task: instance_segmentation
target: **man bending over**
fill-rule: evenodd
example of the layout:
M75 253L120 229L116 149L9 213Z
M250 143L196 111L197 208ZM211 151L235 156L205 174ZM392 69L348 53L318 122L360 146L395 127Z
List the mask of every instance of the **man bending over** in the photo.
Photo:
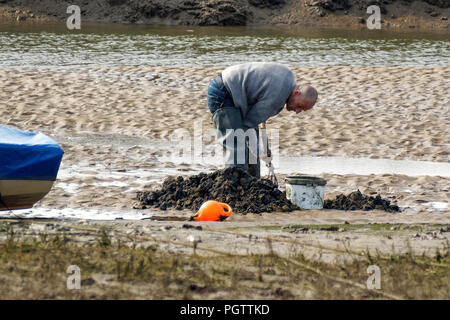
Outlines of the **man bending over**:
M246 170L255 177L260 177L259 149L257 142L259 138L258 125L281 112L285 105L287 111L298 113L311 109L317 101L318 94L315 88L308 86L301 87L296 83L293 72L287 67L278 63L271 63L253 62L232 66L226 69L209 83L207 97L207 104L213 116L213 123L217 133L217 139L225 148L225 167L239 166ZM244 132L244 139L239 138Z

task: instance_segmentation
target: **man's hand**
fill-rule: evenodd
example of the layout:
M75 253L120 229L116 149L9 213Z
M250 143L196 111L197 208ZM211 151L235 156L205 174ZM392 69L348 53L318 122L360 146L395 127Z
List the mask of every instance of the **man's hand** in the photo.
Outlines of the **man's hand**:
M270 149L269 150L268 148L267 153L261 153L260 155L260 159L266 161L266 160L269 161L271 160L272 156Z
M266 132L266 123L264 122L262 123L261 124L261 131L263 147L263 153L260 154L260 159L268 163L271 161L272 157L272 155L271 151L269 147L268 138Z

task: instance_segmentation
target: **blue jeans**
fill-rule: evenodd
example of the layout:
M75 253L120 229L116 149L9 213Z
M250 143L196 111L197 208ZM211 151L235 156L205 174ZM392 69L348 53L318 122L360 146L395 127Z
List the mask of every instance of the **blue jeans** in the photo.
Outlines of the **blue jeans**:
M207 104L211 113L214 114L219 108L226 107L235 107L234 103L231 96L223 83L221 75L219 75L210 82L207 93Z
M244 143L241 145L236 137L233 136L238 128L243 130L243 121L240 109L235 106L231 96L224 85L220 74L210 82L207 94L207 104L210 111L213 115L213 123L216 130L218 142L224 147L225 155L224 159L225 167L233 167L237 166L246 170L252 175L258 178L260 177L260 162L258 156L253 157L251 162L249 158L248 138L245 138ZM255 130L256 141L253 140L258 148L258 130ZM257 149L256 154L260 151Z

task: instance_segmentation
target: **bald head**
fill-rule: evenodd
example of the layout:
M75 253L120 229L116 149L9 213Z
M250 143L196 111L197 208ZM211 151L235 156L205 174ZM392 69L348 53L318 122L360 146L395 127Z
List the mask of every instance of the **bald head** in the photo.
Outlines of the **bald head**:
M313 107L317 100L318 96L317 90L311 86L300 87L296 85L289 97L287 101L286 106L287 111L292 111L298 114L303 111L307 111Z
M302 95L304 99L307 99L310 103L312 108L316 102L318 97L318 93L316 89L313 87L308 85L300 88L301 95Z

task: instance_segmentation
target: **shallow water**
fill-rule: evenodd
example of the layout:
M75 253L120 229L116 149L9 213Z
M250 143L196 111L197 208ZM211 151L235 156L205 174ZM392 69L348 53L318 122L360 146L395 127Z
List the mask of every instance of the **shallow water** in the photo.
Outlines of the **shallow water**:
M62 23L57 25L40 26L0 25L0 66L34 66L69 67L91 65L153 65L171 66L216 65L228 65L249 61L274 61L296 66L325 66L348 65L381 66L450 66L450 34L430 34L413 32L405 33L396 33L378 30L354 31L324 30L289 27L194 27L111 25L83 25L81 30L71 31Z
M148 219L153 215L149 213L144 213L137 210L121 210L99 209L75 208L65 208L61 209L44 207L36 207L31 209L15 210L11 212L6 211L0 212L0 217L18 218L27 219L40 219L44 218L46 219L83 220L116 220L120 219L129 220L139 220Z
M400 160L360 158L329 157L282 157L279 161L279 168L277 172L285 174L301 173L314 174L326 173L343 175L354 174L360 175L381 174L397 174L411 176L433 176L450 177L450 163L426 161Z
M213 157L203 154L204 158L194 156L195 150L186 158L173 157L174 150L183 149L191 145L167 140L159 140L116 134L105 134L92 133L82 136L54 136L53 138L60 143L71 145L91 145L100 146L109 145L126 150L136 147L140 147L150 150L171 151L167 156L162 156L155 160L155 167L150 170L131 170L124 172L115 172L108 175L107 168L101 168L106 177L119 180L125 177L135 176L146 181L162 179L169 175L180 175L179 164L188 165L182 173L188 175L195 174L200 170L204 172L223 167L222 158L217 156ZM359 175L382 174L398 174L410 176L433 176L450 177L450 162L443 162L408 160L402 160L338 157L318 157L306 156L296 157L280 156L275 153L273 163L276 169L276 173L285 174L320 174L325 173L345 175L355 174ZM93 168L81 166L72 166L69 168L60 170L58 177L63 178L69 178L73 175L80 177ZM167 168L161 168L161 163L174 163L173 167ZM204 152L211 152L216 145L205 146ZM263 162L261 166L262 174L267 175L268 171ZM130 160L140 160L141 156L139 152L138 158L134 159L132 154L128 154ZM94 172L101 169L95 168Z
M322 157L281 157L278 162L274 162L275 170L276 174L283 174L287 175L300 174L317 175L326 173L330 174L349 175L354 174L359 175L382 174L398 174L410 176L438 176L446 178L450 178L450 163L423 161L356 158ZM71 180L71 178L82 178L95 177L100 171L102 179L110 180L110 182L94 182L93 185L104 186L127 186L123 181L132 178L134 182L143 184L152 182L162 182L168 176L197 174L201 172L211 172L212 170L208 168L192 168L181 172L178 167L170 168L157 168L137 170L129 170L125 172L111 172L105 168L96 168L94 171L92 167L72 166L69 168L61 168L58 174L58 179ZM57 185L70 193L76 192L77 187L75 184L65 183L56 181ZM268 170L263 163L261 167L261 172L263 176L268 174ZM216 168L222 168L221 163L216 163Z
M283 174L303 174L314 175L323 173L342 174L358 174L362 175L375 174L402 174L411 176L428 175L433 176L450 177L450 163L442 163L423 161L352 158L322 157L281 157L276 164L276 173ZM51 208L43 206L38 206L32 209L18 210L11 213L5 211L0 213L0 217L19 217L28 219L37 218L99 220L113 220L117 219L132 220L160 220L160 214L146 210L91 209L87 208ZM167 176L180 175L189 175L212 171L211 169L205 168L201 170L194 169L182 172L176 168L158 168L142 170L132 170L124 172L109 172L105 169L79 166L73 166L69 168L59 170L58 179L69 181L73 178L87 177L95 177L100 169L102 178L110 181L100 182L94 182L93 185L106 186L126 186L125 180L132 178L137 183L162 182ZM449 202L440 202L436 201L422 204L428 212L439 214L447 211L450 204ZM75 183L62 182L57 180L55 186L63 189L68 193L76 193L81 186ZM263 166L261 175L268 175L267 169ZM407 212L412 212L416 209L412 206L408 208ZM184 219L177 217L176 222ZM219 162L216 167L221 167Z

